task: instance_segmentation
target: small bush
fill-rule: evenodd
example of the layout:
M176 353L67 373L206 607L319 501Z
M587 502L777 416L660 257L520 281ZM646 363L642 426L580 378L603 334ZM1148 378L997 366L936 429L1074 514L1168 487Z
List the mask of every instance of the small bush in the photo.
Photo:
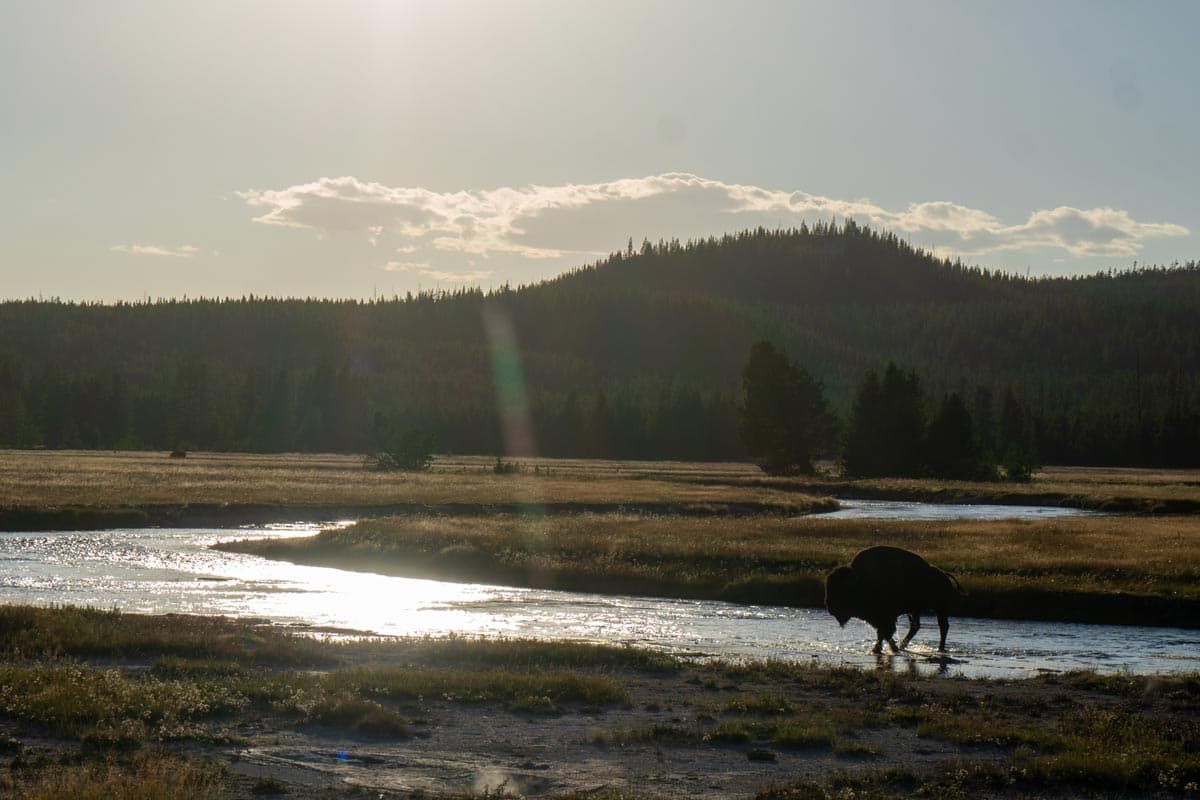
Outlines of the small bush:
M251 793L255 795L264 796L273 796L287 794L287 785L273 777L259 778L250 789Z
M515 462L504 461L498 456L492 470L494 474L503 475L515 474L522 471L521 465Z

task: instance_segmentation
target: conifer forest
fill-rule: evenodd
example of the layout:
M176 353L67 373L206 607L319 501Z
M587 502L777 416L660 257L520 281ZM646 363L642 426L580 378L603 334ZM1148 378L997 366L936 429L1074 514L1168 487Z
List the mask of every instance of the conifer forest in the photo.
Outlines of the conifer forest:
M755 342L769 342L818 385L829 417L814 451L862 475L890 471L878 429L851 424L888 390L906 397L926 443L959 439L968 430L974 452L1063 465L1200 466L1200 270L1196 262L1053 279L986 271L933 257L899 238L846 221L784 230L759 229L694 241L644 242L552 280L524 287L422 294L370 301L249 297L104 304L30 300L0 303L0 447L371 452L385 431L419 431L438 453L505 454L504 414L517 413L530 422L532 455L721 460L750 458L739 424L743 371ZM971 468L947 461L941 471Z

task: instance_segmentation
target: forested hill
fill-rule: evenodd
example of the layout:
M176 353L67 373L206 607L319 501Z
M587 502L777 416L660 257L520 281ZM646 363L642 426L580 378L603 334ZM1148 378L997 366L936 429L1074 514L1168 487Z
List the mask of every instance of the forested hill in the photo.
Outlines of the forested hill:
M960 391L985 430L1010 389L1027 412L1041 458L1047 463L1200 464L1200 269L1197 264L1069 279L1033 280L986 272L933 258L892 236L848 223L785 231L753 231L693 242L646 243L548 282L484 294L476 290L374 302L260 299L97 305L29 301L0 303L0 446L367 451L380 424L432 431L438 451L500 453L502 448L493 363L511 400L516 385L525 386L538 452L548 455L703 458L744 457L736 432L739 375L754 340L770 339L824 383L833 408L843 413L862 374L892 361L919 374L931 400L944 391Z

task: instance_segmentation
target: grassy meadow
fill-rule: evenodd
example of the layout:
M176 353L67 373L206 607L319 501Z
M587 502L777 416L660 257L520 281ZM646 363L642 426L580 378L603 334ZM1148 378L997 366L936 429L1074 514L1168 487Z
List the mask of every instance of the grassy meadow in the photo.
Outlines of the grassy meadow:
M63 509L135 510L197 507L226 508L248 512L266 507L297 510L344 509L370 510L409 506L540 506L555 509L644 506L653 509L796 513L827 508L830 496L1053 505L1150 513L1200 511L1200 471L1075 468L1045 468L1027 484L983 483L906 479L844 481L830 476L831 464L817 478L768 478L751 464L527 459L505 460L514 471L497 475L494 457L438 456L428 472L406 473L367 470L361 456L330 454L256 454L192 453L178 460L157 452L0 450L0 511L52 512Z
M810 495L791 488L728 483L721 475L753 475L752 466L624 462L548 461L520 465L518 473L497 475L493 458L438 458L430 471L413 473L367 470L362 457L346 455L194 453L178 460L163 453L75 451L0 451L0 530L75 527L112 527L141 524L239 524L267 519L327 518L331 515L377 515L388 510L511 508L539 507L562 510L633 507L649 510L694 513L801 513L834 506L827 497Z

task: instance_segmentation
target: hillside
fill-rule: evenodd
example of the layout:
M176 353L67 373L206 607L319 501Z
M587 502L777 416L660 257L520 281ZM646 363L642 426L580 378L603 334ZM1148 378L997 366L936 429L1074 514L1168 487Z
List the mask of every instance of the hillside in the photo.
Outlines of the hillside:
M703 458L742 458L735 425L740 369L754 340L769 337L824 382L833 407L843 412L862 373L892 360L919 373L930 395L956 389L971 399L978 418L995 413L1001 395L1011 389L1030 413L1041 456L1047 463L1198 464L1200 458L1200 271L1196 264L1080 278L1030 280L972 269L930 257L895 237L848 224L787 231L754 231L693 242L648 243L542 284L484 294L476 290L373 302L249 298L103 305L24 301L0 303L0 445L25 447L192 448L267 451L365 451L379 421L427 429L442 451L493 453L503 450L493 366L498 365L504 403L528 401L537 451L549 455Z

